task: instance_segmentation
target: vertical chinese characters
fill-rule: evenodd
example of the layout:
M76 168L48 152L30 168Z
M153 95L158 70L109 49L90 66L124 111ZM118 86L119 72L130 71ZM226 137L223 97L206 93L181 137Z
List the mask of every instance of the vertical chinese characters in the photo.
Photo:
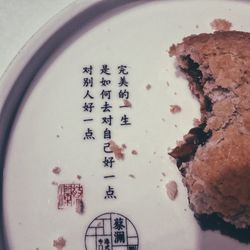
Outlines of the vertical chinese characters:
M103 64L99 66L85 65L82 69L82 75L83 99L82 110L84 114L84 131L82 139L87 142L95 140L102 140L102 155L101 166L105 169L105 173L103 177L107 182L106 190L105 190L103 198L106 200L112 200L117 199L116 191L112 181L116 176L117 160L123 159L123 157L117 157L117 152L114 148L115 144L113 140L113 135L112 128L115 123L124 128L132 124L131 123L129 109L131 107L129 85L130 87L129 78L129 67L123 64L114 66L107 64ZM114 109L120 109L119 115L114 118ZM99 131L94 131L94 129L101 128L101 135Z
M84 89L84 93L83 98L84 102L82 108L83 111L85 115L83 120L86 125L84 129L84 133L83 138L85 140L95 140L95 137L93 129L91 126L91 122L95 121L94 120L92 116L92 114L95 108L94 101L94 97L92 93L92 90L94 86L93 69L93 65L90 65L82 67L82 72L83 76L82 81L82 85Z
M107 169L111 169L115 166L115 161L112 150L110 148L110 142L112 139L112 128L113 122L114 116L113 118L112 112L113 106L111 105L111 101L113 93L112 88L112 82L111 78L112 74L110 67L106 64L103 64L100 69L100 83L101 89L100 96L102 100L101 113L102 111L102 119L101 117L103 128L103 152L104 154L102 162L102 166ZM116 197L115 192L113 187L109 185L106 190L104 198L107 199L116 199ZM115 178L115 174L108 174L103 177L107 179Z
M132 107L128 104L130 104L129 99L130 98L129 85L128 76L129 74L127 65L120 65L117 67L118 71L119 78L118 85L119 89L118 96L120 100L121 98L124 102L124 105L121 105L120 108L127 108L125 109ZM120 118L120 125L122 126L126 126L131 125L130 119L127 112L125 110L124 113Z

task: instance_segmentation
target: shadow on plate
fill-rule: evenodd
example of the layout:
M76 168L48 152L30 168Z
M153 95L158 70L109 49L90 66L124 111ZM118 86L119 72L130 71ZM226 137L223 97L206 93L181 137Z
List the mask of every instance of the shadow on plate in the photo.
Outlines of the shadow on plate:
M241 242L242 243L250 243L250 226L245 229L238 229L234 226L224 221L216 214L211 214L213 215L196 215L195 217L201 227L201 229L205 231L208 230L213 230L213 231L217 230L221 232L221 234L228 236L237 240Z

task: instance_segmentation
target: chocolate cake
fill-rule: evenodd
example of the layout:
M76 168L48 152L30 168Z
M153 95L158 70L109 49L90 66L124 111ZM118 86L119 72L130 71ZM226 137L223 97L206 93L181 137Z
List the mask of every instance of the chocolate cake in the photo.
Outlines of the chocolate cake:
M198 126L191 129L183 138L182 143L173 149L169 154L176 159L177 165L183 176L183 181L187 188L190 206L196 215L207 215L214 214L238 228L246 228L250 226L250 33L234 31L220 31L210 34L194 35L184 38L182 42L176 45L172 45L169 51L170 56L175 56L179 69L183 72L189 83L190 90L200 103L201 118Z

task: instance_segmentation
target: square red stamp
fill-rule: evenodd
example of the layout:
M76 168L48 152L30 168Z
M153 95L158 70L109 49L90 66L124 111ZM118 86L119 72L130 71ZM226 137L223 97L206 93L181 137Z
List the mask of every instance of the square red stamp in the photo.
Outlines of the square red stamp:
M59 184L58 187L58 201L57 206L60 210L65 208L66 207L70 207L75 206L76 210L78 213L82 213L83 211L83 186L80 184Z

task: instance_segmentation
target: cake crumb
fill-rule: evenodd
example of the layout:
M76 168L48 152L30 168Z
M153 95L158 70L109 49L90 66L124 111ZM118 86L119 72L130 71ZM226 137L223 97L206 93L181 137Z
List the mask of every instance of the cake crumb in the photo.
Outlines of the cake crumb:
M210 24L211 28L216 31L230 31L231 27L232 27L232 23L226 20L227 19L223 19L217 18L219 19L214 19Z
M128 175L128 176L134 179L136 178L135 175L131 174Z
M146 87L147 90L150 90L152 86L149 84L147 84Z
M197 25L196 23L195 28L198 29L199 27L198 23Z
M118 145L113 141L112 140L108 143L110 143L110 146L109 147L111 151L113 151L114 154L116 159L119 160L124 160L124 148L119 146L120 145Z
M52 181L51 184L57 186L58 186L58 183L54 181Z
M167 183L165 187L166 187L167 194L168 196L171 200L175 200L176 197L178 193L177 184L175 181L171 181Z
M57 167L53 168L52 172L57 175L59 175L61 172L61 168L60 167Z
M125 149L127 148L126 144L122 144L122 148Z
M136 150L132 150L131 153L134 155L138 155L138 152Z
M81 180L82 176L81 178L81 175L77 175L77 179L80 180Z
M181 108L179 105L170 105L170 112L174 114L181 112L182 109Z
M170 83L168 81L166 82L167 86L170 86Z
M164 172L162 172L162 176L166 177L166 173Z
M194 127L198 127L201 123L201 122L198 118L194 118L193 121L193 123Z
M132 105L132 104L129 100L125 99L123 101L125 107L130 107L131 109Z
M176 124L173 126L176 128L179 126Z
M63 237L59 237L58 239L53 241L53 245L56 249L57 247L57 250L62 250L64 246L65 248L66 244L66 241Z
M55 136L58 138L60 138L60 135L58 134Z

